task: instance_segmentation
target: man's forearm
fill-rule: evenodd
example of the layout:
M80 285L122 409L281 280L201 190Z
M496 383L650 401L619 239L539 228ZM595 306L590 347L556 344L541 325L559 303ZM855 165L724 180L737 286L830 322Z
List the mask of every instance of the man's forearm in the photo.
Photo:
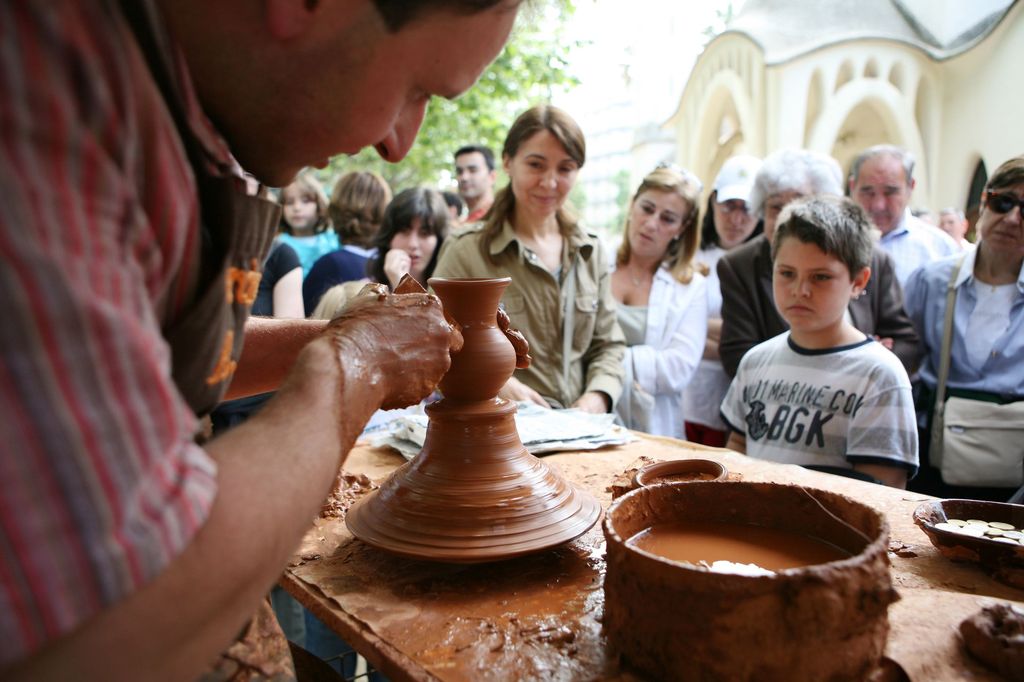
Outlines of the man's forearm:
M300 351L326 327L327 322L322 320L281 319L255 317L249 319L246 324L243 350L234 375L224 399L233 399L276 390L287 375Z
M147 680L194 679L231 643L282 570L306 530L311 526L344 458L375 409L409 406L430 393L450 366L451 353L462 349L462 335L445 320L438 299L422 293L399 296L368 296L355 303L324 333L297 352L290 375L267 405L244 424L211 441L206 448L217 465L218 490L208 517L186 547L149 583L103 611L71 633L50 643L14 669L0 671L4 679L136 680L142 673ZM293 349L299 346L302 335L291 335Z
M276 579L318 511L346 454L381 399L377 385L359 375L358 362L342 370L333 345L324 339L311 345L274 400L246 423L210 442L208 449L218 466L218 493L208 519L186 549L149 584L42 651L17 670L4 672L5 679L133 680L143 674L147 680L193 679L233 640Z

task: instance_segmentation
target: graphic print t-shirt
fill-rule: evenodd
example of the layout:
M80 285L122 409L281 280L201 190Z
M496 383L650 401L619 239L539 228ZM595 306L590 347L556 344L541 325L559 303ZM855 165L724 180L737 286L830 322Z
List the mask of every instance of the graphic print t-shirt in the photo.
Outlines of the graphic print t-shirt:
M897 357L871 338L852 345L820 350L807 350L794 344L788 331L751 349L744 357L722 405L722 416L730 428L746 436L746 451L749 456L783 463L827 465L848 468L858 462L895 465L915 472L918 464L917 430L909 377Z

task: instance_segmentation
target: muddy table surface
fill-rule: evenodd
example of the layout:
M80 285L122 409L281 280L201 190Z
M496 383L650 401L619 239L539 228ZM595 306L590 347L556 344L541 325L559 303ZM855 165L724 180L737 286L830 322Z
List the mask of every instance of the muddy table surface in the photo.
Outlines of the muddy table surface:
M503 562L469 565L444 564L399 558L363 544L348 533L342 518L317 519L280 582L285 588L376 667L393 680L502 680L525 679L578 680L638 680L608 654L600 623L603 607L604 540L599 523L576 541L551 550ZM1024 600L1024 592L997 582L976 564L954 563L941 556L911 519L914 508L929 497L791 466L754 460L736 453L663 438L645 437L635 443L610 449L548 455L543 458L569 480L592 493L606 509L612 498L610 486L642 456L657 460L699 456L721 462L735 479L799 484L844 493L885 513L891 526L890 549L894 583L902 599L890 608L890 634L886 654L902 666L912 680L998 680L964 650L957 629L959 622L990 602ZM378 482L404 461L391 449L359 445L350 454L343 469Z

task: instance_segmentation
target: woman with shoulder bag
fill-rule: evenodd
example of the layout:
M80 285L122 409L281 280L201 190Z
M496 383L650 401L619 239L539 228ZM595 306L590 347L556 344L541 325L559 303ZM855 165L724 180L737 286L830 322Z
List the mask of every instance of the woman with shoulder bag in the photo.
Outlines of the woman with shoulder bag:
M929 427L921 439L921 473L909 486L911 490L939 496L1006 501L1024 481L1024 248L1024 156L1018 156L999 166L986 184L977 226L980 242L976 250L924 265L911 275L906 287L906 308L927 351L919 376L928 396L919 407L920 419Z

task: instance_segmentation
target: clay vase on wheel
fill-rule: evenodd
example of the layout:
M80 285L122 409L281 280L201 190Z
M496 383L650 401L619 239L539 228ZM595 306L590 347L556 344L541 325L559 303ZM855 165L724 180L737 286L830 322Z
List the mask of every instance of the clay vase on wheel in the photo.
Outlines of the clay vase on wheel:
M428 282L440 298L446 312L461 328L465 344L440 384L443 399L425 408L430 421L422 451L381 483L381 488L352 507L345 520L349 529L360 541L406 557L455 562L481 562L510 558L559 545L578 537L594 525L601 512L596 499L574 487L539 459L528 453L519 439L514 420L515 404L495 397L517 366L517 353L509 336L498 324L498 303L511 279L432 279ZM514 330L510 332L521 346L520 361L525 354L525 344Z

